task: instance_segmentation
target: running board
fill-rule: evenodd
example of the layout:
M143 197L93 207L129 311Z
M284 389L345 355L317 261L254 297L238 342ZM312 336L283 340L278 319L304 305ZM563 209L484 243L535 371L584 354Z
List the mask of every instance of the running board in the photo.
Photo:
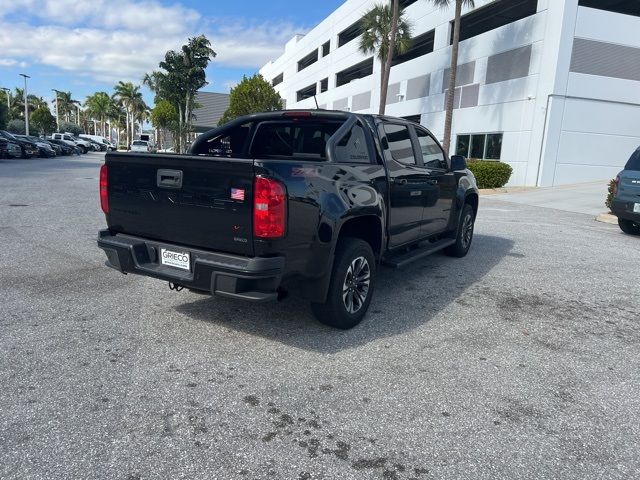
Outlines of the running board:
M445 238L432 243L427 243L423 246L401 253L393 253L385 255L382 260L383 264L391 267L400 268L454 244L457 240L448 238Z

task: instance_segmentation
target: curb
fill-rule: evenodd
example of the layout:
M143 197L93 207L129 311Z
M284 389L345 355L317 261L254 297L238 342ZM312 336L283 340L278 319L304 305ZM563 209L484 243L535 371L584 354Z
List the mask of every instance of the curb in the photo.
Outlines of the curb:
M604 223L617 225L618 223L618 218L615 216L611 214L607 213L605 213L598 215L595 219L596 221Z
M539 188L537 187L501 187L503 188L489 189L479 189L480 195L487 196L505 194L512 193L516 193L529 191Z

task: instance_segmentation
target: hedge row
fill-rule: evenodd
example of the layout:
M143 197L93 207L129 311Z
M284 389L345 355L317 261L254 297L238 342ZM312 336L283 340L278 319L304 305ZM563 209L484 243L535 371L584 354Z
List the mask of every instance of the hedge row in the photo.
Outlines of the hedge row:
M495 161L469 160L468 167L473 173L480 189L489 189L500 188L507 184L512 174L513 170L511 166L503 162Z

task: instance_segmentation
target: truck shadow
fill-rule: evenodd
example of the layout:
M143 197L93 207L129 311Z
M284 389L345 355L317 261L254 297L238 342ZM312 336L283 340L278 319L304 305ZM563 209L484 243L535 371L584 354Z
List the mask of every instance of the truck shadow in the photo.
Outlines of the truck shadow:
M218 324L237 331L305 350L329 354L364 345L377 340L409 332L427 323L448 306L464 296L468 289L482 280L512 249L514 241L495 236L475 234L473 248L465 259L457 259L436 254L418 261L412 266L400 270L382 267L378 270L378 282L368 314L360 325L349 331L341 331L322 325L314 318L308 303L300 298L289 298L277 303L252 304L221 298L207 297L177 306L177 311L193 319Z

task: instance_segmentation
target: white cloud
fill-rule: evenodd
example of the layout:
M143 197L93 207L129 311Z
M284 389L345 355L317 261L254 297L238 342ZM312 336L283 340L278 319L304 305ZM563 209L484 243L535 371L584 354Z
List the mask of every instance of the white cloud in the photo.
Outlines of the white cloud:
M80 2L76 0L0 0L0 50L3 56L0 66L12 66L21 61L50 66L108 83L119 80L141 81L143 74L157 68L166 51L178 48L191 36L203 33L210 39L218 55L213 66L246 67L256 69L280 54L285 42L301 29L286 22L258 23L244 20L203 18L197 11L178 4L167 6L153 0L142 1L126 0L94 0Z

